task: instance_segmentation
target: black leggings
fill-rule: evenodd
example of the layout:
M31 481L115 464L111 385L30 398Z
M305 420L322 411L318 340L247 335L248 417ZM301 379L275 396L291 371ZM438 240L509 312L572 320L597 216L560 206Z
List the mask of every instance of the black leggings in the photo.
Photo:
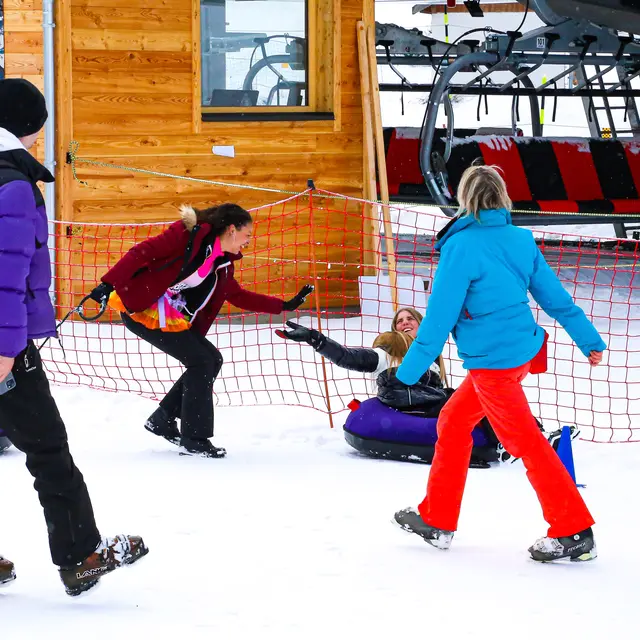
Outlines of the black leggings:
M213 384L222 367L223 359L218 349L203 336L193 329L175 333L149 329L131 319L128 315L122 313L122 319L126 327L136 335L181 363L187 368L159 404L172 418L181 418L181 432L183 437L194 440L206 439L213 436L213 401L212 392Z

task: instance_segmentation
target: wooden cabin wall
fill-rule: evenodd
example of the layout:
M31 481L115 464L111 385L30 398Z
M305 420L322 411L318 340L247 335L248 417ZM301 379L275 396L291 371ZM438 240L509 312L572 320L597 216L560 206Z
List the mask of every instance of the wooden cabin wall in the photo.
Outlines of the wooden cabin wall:
M42 0L4 0L5 78L25 78L44 91L44 67L43 44L42 15ZM32 150L40 160L44 160L44 138L42 135Z
M285 196L252 190L227 188L78 164L78 178L87 182L84 186L74 179L64 157L70 140L79 142L79 155L99 161L198 178L253 185L298 192L304 190L310 177L318 187L358 197L363 193L362 115L356 41L356 21L362 18L364 0L317 0L310 24L324 40L315 66L319 85L326 87L317 98L317 109L335 112L336 121L228 122L202 122L200 111L200 41L198 0L56 0L56 38L58 185L58 219L73 222L133 223L176 220L179 204L188 203L198 207L234 200L248 209L279 200ZM343 213L317 211L314 230L328 249L312 244L307 200L275 210L270 224L265 221L266 209L258 214L256 247L248 252L242 277L248 287L268 294L289 295L312 276L314 259L325 263L315 268L329 279L321 294L328 306L358 305L357 280L362 259L362 221L357 204L351 205L346 232ZM80 294L77 278L81 269L84 281L96 280L114 258L114 241L89 244L76 235L79 229L69 224L68 235L59 248L71 279L63 278L61 295L70 289ZM212 145L235 145L235 159L212 155ZM267 250L274 245L283 261L275 263ZM132 244L131 232L124 230L123 248ZM328 209L344 210L344 203L329 203Z

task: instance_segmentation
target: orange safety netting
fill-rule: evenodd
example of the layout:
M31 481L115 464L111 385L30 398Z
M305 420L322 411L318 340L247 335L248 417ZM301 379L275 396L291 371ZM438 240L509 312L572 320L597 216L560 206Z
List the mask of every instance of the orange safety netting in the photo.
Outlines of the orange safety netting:
M411 209L389 206L387 232L394 240L388 247L384 237L383 210L376 204L315 190L254 210L254 241L236 268L236 276L247 289L290 299L307 281L316 285L316 291L296 313L286 314L287 318L320 329L335 340L350 346L370 346L378 333L390 330L395 305L415 307L424 314L438 258L434 248L434 235L449 220L436 208ZM603 365L592 369L564 331L533 303L534 314L549 333L550 372L524 381L533 411L548 431L565 424L578 424L584 439L602 442L640 441L640 245L637 241L593 238L556 232L552 229L535 233L543 253L568 290L600 331L609 346ZM292 405L316 408L333 416L343 411L354 397L362 399L375 393L373 381L362 374L347 372L324 360L308 346L282 340L274 332L286 318L244 312L226 305L208 336L223 353L225 363L213 389L218 406ZM116 314L109 311L97 322L85 323L75 315L61 327L61 344L52 340L42 352L53 382L161 397L181 374L181 365L125 330ZM127 225L56 222L55 283L59 319L96 285L101 275L135 244L162 231L168 223ZM451 340L443 349L449 386L457 387L465 375Z

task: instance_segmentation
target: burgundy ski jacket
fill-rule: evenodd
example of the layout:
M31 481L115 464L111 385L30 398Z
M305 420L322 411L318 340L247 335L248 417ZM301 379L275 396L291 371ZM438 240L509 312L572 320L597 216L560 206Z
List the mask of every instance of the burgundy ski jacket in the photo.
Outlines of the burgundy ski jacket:
M170 225L165 231L134 246L101 278L102 282L112 285L129 312L140 312L148 308L160 298L170 286L194 272L201 264L202 250L207 243L212 244L214 239L209 237L211 228L208 223L199 221L193 208L185 207L182 212L182 219ZM242 288L234 277L234 262L242 258L242 254L226 253L216 260L217 276L210 300L194 319L193 328L202 335L206 334L226 301L242 309L259 313L279 314L283 311L281 299L248 291Z

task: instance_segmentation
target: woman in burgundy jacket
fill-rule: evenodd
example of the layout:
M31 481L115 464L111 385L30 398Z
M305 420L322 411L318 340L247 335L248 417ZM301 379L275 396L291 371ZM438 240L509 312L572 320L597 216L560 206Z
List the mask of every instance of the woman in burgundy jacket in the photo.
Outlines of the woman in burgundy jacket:
M120 310L125 326L138 336L182 363L186 369L144 425L147 430L179 446L188 453L217 458L226 456L226 449L215 447L209 440L213 435L213 409L212 386L224 362L220 351L205 337L225 301L248 311L276 314L297 309L314 289L307 284L289 301L244 290L234 278L234 263L242 257L240 251L248 245L252 236L252 218L248 212L236 204L224 204L203 210L181 207L181 220L174 223L164 232L135 246L110 270L101 278L102 284L92 291L91 297L99 303L108 300L111 307ZM177 426L178 416L181 420L181 430Z

